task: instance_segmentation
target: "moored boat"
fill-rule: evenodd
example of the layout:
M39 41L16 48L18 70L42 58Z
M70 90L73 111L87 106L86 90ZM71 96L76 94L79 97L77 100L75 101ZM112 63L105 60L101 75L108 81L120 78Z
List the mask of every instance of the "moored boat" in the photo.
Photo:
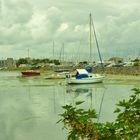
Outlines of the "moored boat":
M29 70L28 71L24 71L20 72L22 73L22 76L39 76L40 74L40 72L39 71Z
M96 74L90 73L88 72L92 72L92 67L90 70L89 67L86 71L86 69L76 69L77 72L76 75L69 75L71 74L66 75L66 82L69 84L73 84L71 83L78 84L88 84L95 83L99 83L103 81L104 76L100 75L101 74ZM90 18L90 31L89 29L90 33L90 60L92 64L92 56L91 51L92 53L91 49L92 45L91 46L92 40L91 42L92 37L92 33L95 39L96 44L99 56L101 63L102 68L104 71L104 67L102 61L103 63L102 59L98 43L95 30L92 17L91 14L91 12L89 16ZM93 30L93 34L92 32Z
M77 73L75 75L67 74L66 77L66 82L69 84L86 84L99 83L103 82L103 78L105 77L99 74L89 74L87 70L85 69L76 69Z

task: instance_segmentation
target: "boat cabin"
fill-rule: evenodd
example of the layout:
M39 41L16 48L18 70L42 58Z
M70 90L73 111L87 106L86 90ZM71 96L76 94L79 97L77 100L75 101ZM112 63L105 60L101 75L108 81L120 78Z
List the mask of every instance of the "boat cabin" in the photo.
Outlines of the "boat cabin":
M75 76L76 78L77 79L88 78L88 73L86 69L76 69L77 72Z

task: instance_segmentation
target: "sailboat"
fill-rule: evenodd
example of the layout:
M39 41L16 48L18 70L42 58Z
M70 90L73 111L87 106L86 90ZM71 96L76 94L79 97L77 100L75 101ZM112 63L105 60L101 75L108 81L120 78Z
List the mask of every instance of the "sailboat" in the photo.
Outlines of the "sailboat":
M104 76L103 76L99 74L94 74L90 73L85 69L76 69L76 74L72 75L73 74L67 74L66 77L66 82L69 84L86 84L99 83L103 82ZM97 48L99 56L101 63L102 69L103 67L102 60L100 52L98 43L95 30L94 27L94 26L91 14L90 14L89 18L90 16L90 60L91 58L91 38L92 32L91 34L91 29L93 29L93 35L94 35Z

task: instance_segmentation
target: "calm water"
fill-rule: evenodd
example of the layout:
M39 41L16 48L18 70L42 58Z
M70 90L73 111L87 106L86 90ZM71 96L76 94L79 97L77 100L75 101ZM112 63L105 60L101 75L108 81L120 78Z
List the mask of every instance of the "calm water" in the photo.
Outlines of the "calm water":
M72 85L70 86L66 85L64 80L57 81L55 80L47 80L42 77L44 76L34 77L28 77L24 78L20 76L20 73L12 72L0 72L0 140L66 140L66 132L61 129L63 125L55 123L60 119L58 114L62 113L63 111L61 107L63 105L71 103L74 104L75 101L86 101L81 106L84 108L95 108L100 115L99 120L103 122L106 121L111 121L115 119L115 114L111 114L115 108L115 103L116 103L123 98L127 98L132 93L131 89L135 87L140 87L139 81L135 81L128 84L126 84L126 81L118 80L105 80L104 84L84 85Z

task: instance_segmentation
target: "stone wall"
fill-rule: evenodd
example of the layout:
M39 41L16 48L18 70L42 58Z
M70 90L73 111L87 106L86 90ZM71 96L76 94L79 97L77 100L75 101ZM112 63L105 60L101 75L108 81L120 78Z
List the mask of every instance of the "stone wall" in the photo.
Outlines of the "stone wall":
M134 66L132 67L108 67L104 68L104 73L109 74L116 74L131 75L140 75L140 66ZM94 72L101 73L103 73L103 69L98 67L96 67L95 69L94 67Z

